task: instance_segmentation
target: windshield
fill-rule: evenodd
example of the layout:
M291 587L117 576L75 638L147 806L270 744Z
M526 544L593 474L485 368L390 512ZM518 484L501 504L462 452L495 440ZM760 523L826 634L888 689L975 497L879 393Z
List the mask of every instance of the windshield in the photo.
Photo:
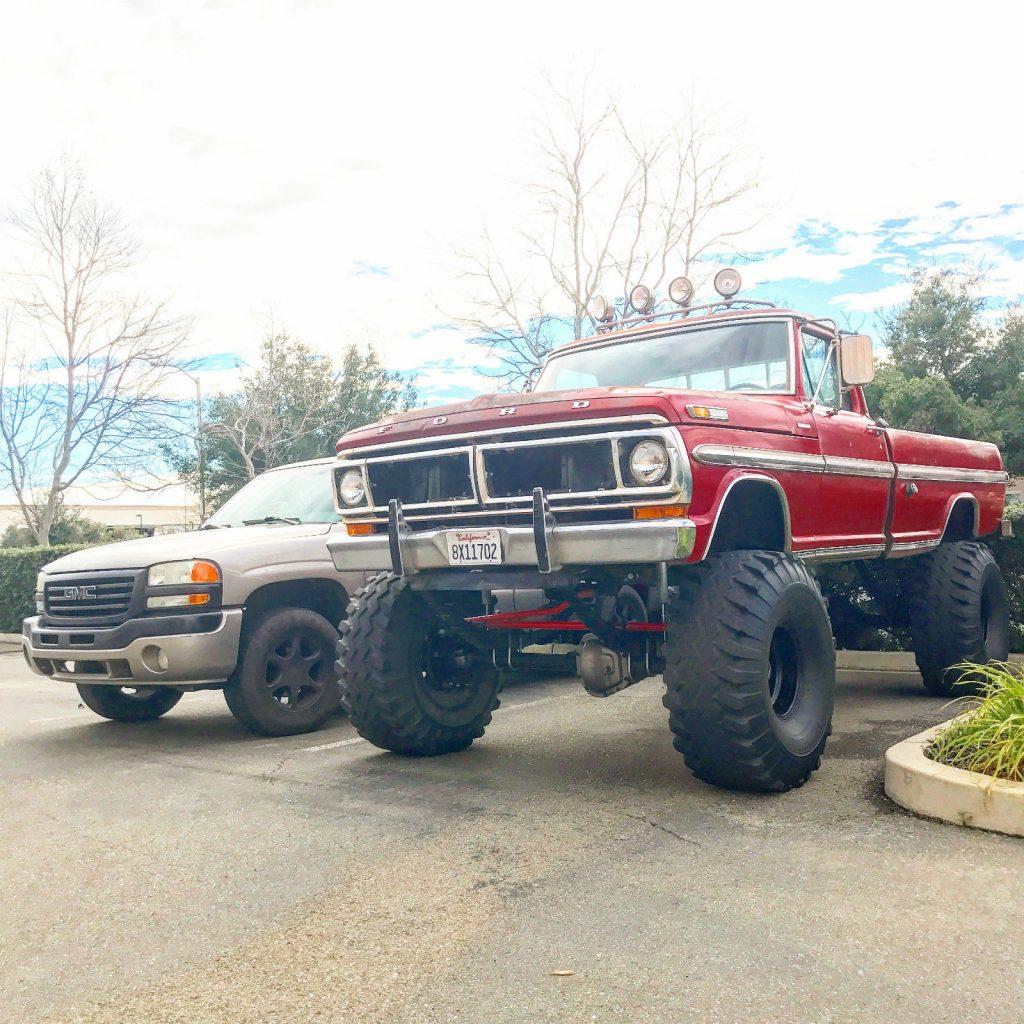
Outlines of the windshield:
M266 472L247 484L222 506L207 522L208 526L237 527L265 522L310 523L333 523L339 520L334 504L330 463L279 469Z
M534 389L538 392L613 386L659 387L706 391L785 392L789 390L789 328L785 321L726 324L697 328L604 345L599 343L570 350L564 355L554 354L543 370Z

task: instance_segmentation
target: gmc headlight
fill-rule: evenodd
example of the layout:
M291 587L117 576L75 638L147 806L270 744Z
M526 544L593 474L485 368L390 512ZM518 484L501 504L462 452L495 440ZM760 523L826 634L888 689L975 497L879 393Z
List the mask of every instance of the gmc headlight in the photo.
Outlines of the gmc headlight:
M362 470L355 468L350 468L343 473L339 482L339 492L342 502L349 507L354 507L364 504L366 497L366 490Z
M661 442L654 440L645 440L638 443L632 450L629 457L629 466L630 472L636 482L642 485L652 485L661 481L667 474L670 464L669 453Z
M194 584L215 584L221 581L220 571L214 563L203 560L187 560L156 564L148 569L147 582L148 587L175 586Z

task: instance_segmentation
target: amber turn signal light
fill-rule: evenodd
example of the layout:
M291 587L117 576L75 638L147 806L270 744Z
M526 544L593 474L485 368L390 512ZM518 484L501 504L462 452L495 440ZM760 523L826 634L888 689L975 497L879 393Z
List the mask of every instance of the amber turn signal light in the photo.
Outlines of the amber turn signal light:
M638 507L633 509L633 519L638 520L647 520L668 518L685 517L688 511L688 505L659 505Z
M375 525L371 523L354 522L346 524L347 531L349 536L367 536L375 533Z
M200 560L193 563L190 575L192 583L216 583L220 581L220 574L217 566L210 562ZM192 602L195 603L206 603L204 602Z

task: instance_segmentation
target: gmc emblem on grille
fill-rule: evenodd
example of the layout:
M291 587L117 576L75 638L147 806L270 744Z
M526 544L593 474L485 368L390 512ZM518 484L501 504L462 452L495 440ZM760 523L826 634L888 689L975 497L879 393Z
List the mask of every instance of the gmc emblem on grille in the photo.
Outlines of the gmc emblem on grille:
M59 596L66 600L78 601L81 600L96 600L96 585L84 585L82 586L72 586L63 588ZM55 589L53 596L58 596L58 592Z

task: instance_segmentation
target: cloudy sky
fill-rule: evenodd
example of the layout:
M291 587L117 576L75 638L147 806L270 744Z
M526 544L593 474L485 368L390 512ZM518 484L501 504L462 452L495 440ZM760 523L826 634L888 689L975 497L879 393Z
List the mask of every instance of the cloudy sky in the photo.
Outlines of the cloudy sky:
M454 293L450 244L475 236L483 221L500 227L517 216L510 184L529 172L529 133L538 109L538 72L589 68L623 100L637 124L673 112L691 93L726 116L757 179L757 227L744 240L755 261L743 270L753 293L872 328L877 310L903 298L910 267L984 261L989 267L993 309L1024 292L1024 148L1019 131L1021 4L785 3L551 4L276 2L37 2L3 5L0 93L4 98L0 204L14 203L33 172L68 152L83 163L97 192L119 204L144 245L141 286L196 318L193 340L209 389L231 385L237 361L251 355L266 317L330 352L351 341L375 344L391 367L418 376L425 399L456 398L486 389L480 351L447 321Z

